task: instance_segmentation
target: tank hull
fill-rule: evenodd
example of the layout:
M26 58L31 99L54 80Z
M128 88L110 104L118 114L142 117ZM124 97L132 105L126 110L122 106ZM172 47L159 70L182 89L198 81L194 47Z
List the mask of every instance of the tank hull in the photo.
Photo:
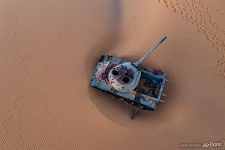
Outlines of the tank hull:
M147 110L151 110L151 111L155 110L160 102L160 99L163 94L164 89L167 81L165 73L161 71L150 69L139 66L138 68L141 72L141 77L137 87L132 91L130 92L120 92L112 88L109 83L108 78L109 71L115 66L123 63L130 62L123 59L113 56L106 55L102 55L100 58L98 63L97 63L90 82L90 85L95 88L102 91L112 95L120 99L140 108Z

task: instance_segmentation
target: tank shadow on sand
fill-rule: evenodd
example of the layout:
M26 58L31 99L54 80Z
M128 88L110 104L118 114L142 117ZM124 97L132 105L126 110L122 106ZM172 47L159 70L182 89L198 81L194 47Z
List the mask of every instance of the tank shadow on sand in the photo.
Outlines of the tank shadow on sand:
M151 127L149 126L151 121L151 125L157 127L158 124L161 123L161 118L165 115L166 111L163 110L167 108L166 103L160 105L156 111L152 112L143 110L144 111L139 112L135 120L131 120L130 117L133 106L126 103L117 99L111 95L105 93L96 89L95 89L88 85L86 85L91 100L97 109L107 118L113 122L121 126L126 127L133 129L143 129ZM101 55L107 54L111 52L116 46L118 39L119 39L120 23L121 10L120 1L116 0L111 2L114 8L114 14L112 18L112 24L110 25L109 30L105 33L106 35L103 41L101 41L91 48L86 58L86 64L87 68L93 68L90 70L85 70L86 74L87 81L90 81L93 71L98 60ZM171 88L170 93L174 91ZM127 59L130 60L132 59Z
M120 5L120 1L118 0L111 0L112 5L113 9L112 16L108 15L111 17L110 23L111 24L107 26L107 30L104 35L99 42L96 42L96 43L89 51L86 57L86 66L89 68L91 65L92 70L85 70L87 80L90 80L92 73L96 64L96 63L101 55L109 53L114 47L118 41L120 24L120 14L121 10ZM85 67L84 69L86 69Z
M122 3L118 0L111 0L112 6L114 11L112 16L111 17L111 22L109 26L107 28L109 29L106 32L104 37L101 38L104 39L100 41L95 44L89 51L86 57L86 62L85 66L87 66L88 67L84 68L86 73L86 78L88 82L87 89L91 100L97 109L107 118L115 123L120 125L123 123L119 122L124 120L118 118L125 118L128 112L130 112L130 107L122 102L115 100L115 98L110 95L107 94L100 91L89 86L89 82L96 64L100 56L106 54L110 53L115 47L119 38L120 25L121 9L120 3ZM89 70L85 68L93 68Z

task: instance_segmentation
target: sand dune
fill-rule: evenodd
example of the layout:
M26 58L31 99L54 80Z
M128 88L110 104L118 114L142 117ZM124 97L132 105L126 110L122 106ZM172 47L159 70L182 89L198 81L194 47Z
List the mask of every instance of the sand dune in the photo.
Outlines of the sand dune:
M216 1L204 0L190 0L182 1L174 0L134 1L104 0L80 1L76 0L60 1L32 1L24 0L18 1L8 0L0 0L0 92L0 149L122 149L140 149L171 150L180 149L179 143L195 143L211 141L221 141L225 139L225 100L225 23L224 19L225 9L225 2L221 0ZM142 111L135 120L130 120L129 116L131 109L130 105L116 100L112 97L94 89L89 86L89 81L98 58L102 54L110 54L130 60L135 60L142 56L164 34L169 39L143 64L148 67L160 69L166 72L170 81L166 89L167 97L164 99L166 103L161 104L155 112Z

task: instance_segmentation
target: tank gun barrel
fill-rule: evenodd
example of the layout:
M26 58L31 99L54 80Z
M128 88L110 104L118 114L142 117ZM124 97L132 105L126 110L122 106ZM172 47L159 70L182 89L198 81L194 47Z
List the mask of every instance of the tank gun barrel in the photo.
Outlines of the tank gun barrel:
M167 39L166 35L164 38L163 36L160 40L153 48L149 49L149 51L142 57L137 61L133 63L138 66L139 65L154 51L155 50Z

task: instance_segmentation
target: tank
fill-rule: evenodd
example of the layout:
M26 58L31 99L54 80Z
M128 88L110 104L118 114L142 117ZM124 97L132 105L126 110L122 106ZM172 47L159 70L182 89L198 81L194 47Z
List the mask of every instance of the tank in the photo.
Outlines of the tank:
M97 63L90 82L91 86L97 89L112 95L121 100L127 102L132 105L134 105L133 109L131 113L131 120L136 116L138 111L141 109L155 111L160 102L165 102L160 98L167 95L163 93L167 81L168 81L166 77L166 73L162 71L148 68L142 66L143 61L165 41L167 37L163 37L154 47L147 51L145 55L136 61L132 62L123 59L115 56L106 55L102 55Z

